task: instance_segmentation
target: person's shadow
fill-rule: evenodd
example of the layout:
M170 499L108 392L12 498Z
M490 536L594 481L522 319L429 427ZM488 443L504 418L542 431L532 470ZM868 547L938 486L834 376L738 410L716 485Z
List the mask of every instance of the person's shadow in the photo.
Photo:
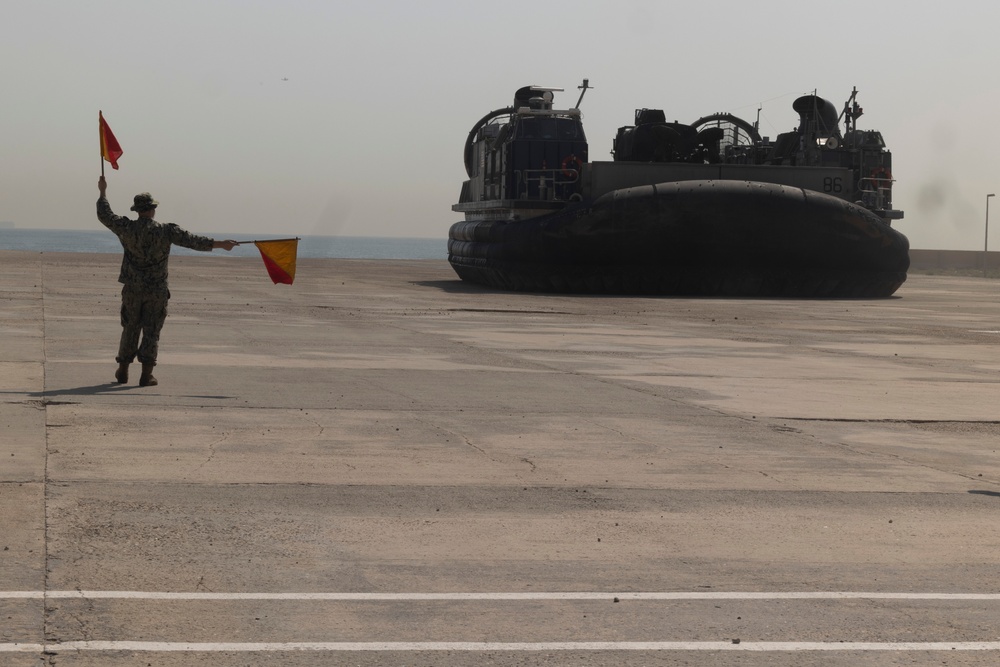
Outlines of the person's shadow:
M18 392L10 391L0 392L0 394L13 394L26 395L35 399L39 399L46 404L51 404L57 402L55 399L66 396L88 396L107 395L132 390L149 391L150 388L141 388L137 385L119 384L115 382L63 389L54 389L32 392ZM224 400L233 398L232 396L218 395L197 395L184 397L189 398Z
M88 396L115 393L129 389L136 388L114 382L101 384L64 389L54 389L30 392L5 391L0 393L10 395L14 394L27 396L38 399L51 399L60 396Z

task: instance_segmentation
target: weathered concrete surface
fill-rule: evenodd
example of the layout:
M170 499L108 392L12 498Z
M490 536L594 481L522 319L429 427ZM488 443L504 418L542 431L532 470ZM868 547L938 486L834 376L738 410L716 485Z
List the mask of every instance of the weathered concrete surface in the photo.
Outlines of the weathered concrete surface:
M910 256L910 269L922 271L940 271L944 270L981 271L986 270L995 278L995 273L1000 266L1000 252L969 251L953 250L919 249L911 248L909 252Z
M765 665L996 664L1000 652L816 652L594 651L194 653L58 650L57 644L82 641L213 642L568 641L997 642L998 600L721 600L612 602L615 592L853 592L1000 593L1000 416L996 402L1000 365L1000 290L993 280L912 276L895 298L877 301L801 301L590 297L499 293L463 285L444 262L301 261L295 286L272 286L259 262L215 255L171 259L172 310L162 337L156 387L113 384L118 329L117 256L0 252L0 536L0 590L261 593L411 593L608 592L607 601L420 601L0 599L0 643L47 644L49 655L0 652L0 664L120 665L533 664L714 664Z

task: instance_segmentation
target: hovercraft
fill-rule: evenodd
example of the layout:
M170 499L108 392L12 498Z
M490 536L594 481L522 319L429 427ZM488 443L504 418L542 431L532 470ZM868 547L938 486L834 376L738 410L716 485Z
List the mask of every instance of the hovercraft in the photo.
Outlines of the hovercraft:
M472 127L464 147L467 176L454 210L466 216L449 230L449 262L461 279L495 288L524 291L695 296L872 298L891 296L905 280L909 262L907 238L890 226L904 214L892 207L892 159L879 131L858 129L855 122L862 113L854 90L839 117L834 104L813 94L800 97L792 103L801 120L796 130L778 135L773 142L759 134L757 126L730 114L712 114L689 124L667 121L662 109L637 109L633 125L619 128L613 143L613 161L590 161L579 106L589 85L585 79L575 108L553 109L555 88L528 86L516 91L513 105L488 113Z

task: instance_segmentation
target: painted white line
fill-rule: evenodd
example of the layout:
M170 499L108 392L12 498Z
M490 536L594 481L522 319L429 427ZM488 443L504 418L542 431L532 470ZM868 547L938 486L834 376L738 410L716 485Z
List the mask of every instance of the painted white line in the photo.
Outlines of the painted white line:
M0 599L35 599L50 598L165 600L202 600L221 601L234 600L361 601L429 601L440 600L463 601L550 600L607 600L617 598L621 600L776 600L803 599L807 600L852 599L949 600L977 600L1000 601L1000 593L926 593L825 591L803 592L512 592L448 593L272 593L250 592L244 593L125 591L72 591L0 591Z
M317 651L335 652L364 651L398 652L451 651L464 652L501 651L692 651L813 652L848 651L868 652L965 651L1000 651L1000 642L738 642L729 641L603 642L284 642L263 643L108 641L81 641L50 644L26 643L0 643L0 652L132 651L137 652L270 652ZM825 591L802 592L629 592L411 593L238 593L114 591L0 591L0 599L76 598L81 599L196 600L407 601L449 600L453 601L556 600L766 600L879 599L926 600L977 600L1000 601L1000 593L912 593Z
M41 644L13 643L9 643L5 644L0 644L0 653L9 652L24 652L39 653L45 651L45 646Z
M274 652L289 651L366 652L373 651L390 652L457 651L472 652L495 651L746 651L754 652L851 651L863 652L880 651L910 652L917 651L1000 651L1000 642L912 642L890 643L856 642L683 642L540 642L536 643L470 642L297 642L275 643L208 643L113 641L84 641L44 645L48 652L80 651L191 652Z

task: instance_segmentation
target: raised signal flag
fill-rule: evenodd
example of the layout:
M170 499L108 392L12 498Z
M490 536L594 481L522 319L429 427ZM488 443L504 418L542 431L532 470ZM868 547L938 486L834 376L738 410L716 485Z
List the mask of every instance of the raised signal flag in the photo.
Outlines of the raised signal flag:
M102 159L102 176L103 174L103 161L107 160L116 171L119 168L117 162L123 153L119 143L104 118L102 111L99 111L100 144Z

